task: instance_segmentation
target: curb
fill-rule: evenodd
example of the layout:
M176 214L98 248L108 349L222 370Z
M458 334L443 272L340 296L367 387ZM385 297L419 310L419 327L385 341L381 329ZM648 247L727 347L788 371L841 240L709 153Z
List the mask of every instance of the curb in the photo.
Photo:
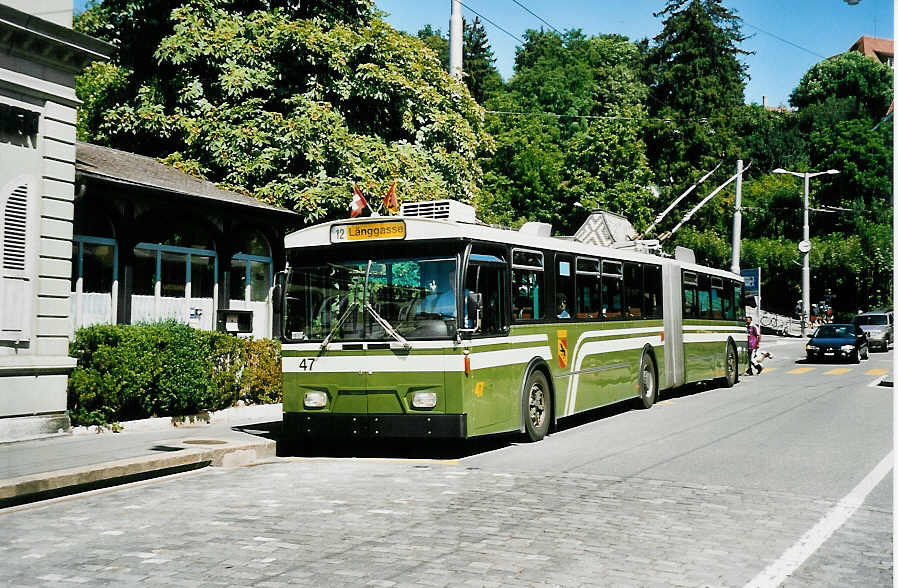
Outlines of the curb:
M64 470L31 475L0 481L0 509L47 499L198 469L208 466L237 467L276 456L276 441L264 439L238 440L193 439L189 438L160 443L156 446L162 448L167 453L125 459Z
M274 421L280 421L283 417L283 405L280 403L264 405L251 405L240 407L234 407L212 412L204 412L192 415L167 417L157 417L117 423L123 431L134 432L158 431L175 428L198 427L214 424L247 424L251 422ZM92 425L71 427L71 434L76 436L83 435L109 433L113 432L110 426L100 426Z

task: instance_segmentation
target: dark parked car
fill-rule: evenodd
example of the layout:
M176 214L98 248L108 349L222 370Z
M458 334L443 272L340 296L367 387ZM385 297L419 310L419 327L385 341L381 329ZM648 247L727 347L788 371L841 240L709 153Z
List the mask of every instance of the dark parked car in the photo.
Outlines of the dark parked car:
M835 359L846 359L858 364L861 359L868 359L868 343L866 334L859 326L852 324L826 324L817 328L806 346L808 360Z
M893 313L890 311L872 311L857 315L853 320L853 324L861 327L867 335L870 349L880 349L884 351L888 350L888 346L893 340Z

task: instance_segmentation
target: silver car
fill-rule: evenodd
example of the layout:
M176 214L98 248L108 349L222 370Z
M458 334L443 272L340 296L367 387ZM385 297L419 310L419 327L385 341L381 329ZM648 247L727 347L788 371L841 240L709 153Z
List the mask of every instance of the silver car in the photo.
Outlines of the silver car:
M858 314L852 322L856 325L861 327L867 335L869 348L874 349L888 350L889 345L893 340L893 311L872 311Z

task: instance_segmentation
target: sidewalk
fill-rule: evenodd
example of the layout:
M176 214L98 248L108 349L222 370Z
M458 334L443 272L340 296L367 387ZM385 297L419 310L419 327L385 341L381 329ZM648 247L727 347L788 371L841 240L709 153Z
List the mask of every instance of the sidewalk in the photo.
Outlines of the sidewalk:
M0 444L0 508L196 469L208 466L236 467L275 456L276 444L274 438L280 426L281 405L271 405L260 410L246 411L239 418L227 417L174 426L171 419L150 419L123 424L125 428L121 433L106 432L96 433L81 429L72 434Z

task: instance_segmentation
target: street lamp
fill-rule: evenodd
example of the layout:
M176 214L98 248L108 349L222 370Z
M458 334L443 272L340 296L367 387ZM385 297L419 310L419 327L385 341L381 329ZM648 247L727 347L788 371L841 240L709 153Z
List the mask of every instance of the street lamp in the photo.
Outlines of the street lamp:
M777 174L787 174L804 178L803 239L799 244L799 250L802 255L802 298L801 337L807 336L807 328L810 305L810 279L809 254L811 247L809 232L809 180L813 177L826 174L838 174L839 170L832 169L821 172L794 172L778 168L772 171Z

